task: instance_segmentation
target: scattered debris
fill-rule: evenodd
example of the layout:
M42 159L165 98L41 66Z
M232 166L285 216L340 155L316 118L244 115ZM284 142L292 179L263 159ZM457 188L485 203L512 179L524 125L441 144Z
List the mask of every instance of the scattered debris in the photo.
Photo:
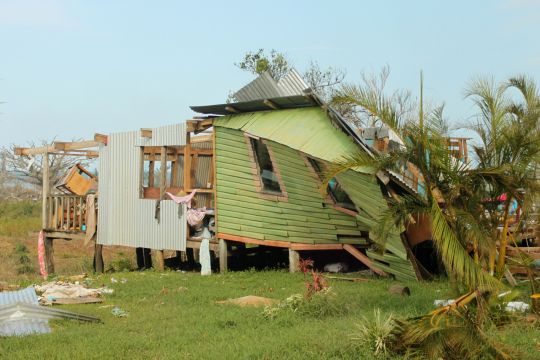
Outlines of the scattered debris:
M107 288L87 288L77 282L75 283L61 281L57 281L33 286L38 293L41 293L40 303L49 305L54 304L73 304L92 303L103 302L100 298L102 294L111 294L114 290Z
M5 291L16 290L20 288L20 286L18 285L14 285L6 283L8 282L0 281L0 292Z
M128 312L122 309L117 306L116 306L111 310L111 314L117 317L126 317L130 314Z
M524 312L528 311L530 307L529 304L519 301L512 301L507 303L505 310L509 312L514 312L518 311L520 312Z
M405 286L397 285L399 284L395 284L391 286L390 285L389 292L392 294L400 295L405 296L410 296L411 293L409 288Z
M338 263L334 263L326 264L323 269L325 272L334 273L343 273L348 271L349 267L347 263L343 262L336 262Z
M233 304L241 306L256 306L254 307L270 306L279 303L279 300L269 298L256 296L252 295L242 297L233 299L229 299L215 302L217 304Z
M452 305L455 301L454 299L449 299L445 300L435 300L434 302L434 306L441 307Z
M38 302L38 297L33 287L29 287L20 291L4 292L0 293L0 336L19 336L51 332L48 322L49 319L72 319L80 321L95 322L100 322L100 318L75 313L63 310L53 309L46 307L40 306Z

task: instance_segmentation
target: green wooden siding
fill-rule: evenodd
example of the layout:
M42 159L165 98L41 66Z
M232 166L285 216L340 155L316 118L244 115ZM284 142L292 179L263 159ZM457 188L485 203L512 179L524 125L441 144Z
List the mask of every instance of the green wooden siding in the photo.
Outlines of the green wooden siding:
M339 175L338 180L360 211L356 218L335 210L322 199L318 183L312 177L299 152L330 162L338 161L358 150L357 145L344 133L333 126L325 111L317 107L309 108L246 113L221 117L215 120L218 221L218 232L264 240L278 240L314 244L338 243L365 244L367 240L360 238L360 231L370 231L376 227L379 218L388 205L374 176L369 175L374 171L368 168L355 169ZM273 201L260 198L255 188L248 151L243 132L267 139L273 151L289 197L287 202ZM368 251L367 255L373 260L375 265L403 280L416 278L399 234L396 230L386 238L386 250L383 255Z
M339 182L360 211L357 218L363 225L371 229L377 227L377 221L388 207L387 201L384 197L378 184L373 178L368 178L364 175L350 170L337 176ZM368 251L367 255L373 260L373 264L382 270L392 274L398 279L403 281L416 279L416 275L413 268L401 239L399 231L390 231L385 242L386 244L384 254L380 254L374 251ZM370 235L370 239L374 235Z
M267 141L273 154L288 196L287 201L275 201L262 198L255 188L249 149L242 131L216 126L216 162L217 182L218 232L264 240L273 240L312 244L346 243L353 244L367 244L366 239L361 238L361 231L368 231L367 227L354 217L336 210L325 202L320 192L319 185L310 172L299 151L272 141Z
M319 107L304 108L245 113L220 117L213 122L215 126L237 129L263 138L271 140L323 160L333 162L341 160L342 156L353 154L359 150L353 140L340 130L333 126L325 111ZM373 170L365 168L360 170L369 173Z

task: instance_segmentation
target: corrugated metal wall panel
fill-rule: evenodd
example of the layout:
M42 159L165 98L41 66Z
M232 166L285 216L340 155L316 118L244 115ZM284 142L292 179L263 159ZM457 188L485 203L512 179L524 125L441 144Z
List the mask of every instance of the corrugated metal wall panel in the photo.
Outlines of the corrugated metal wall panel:
M0 306L3 306L16 303L18 302L30 304L38 305L38 298L35 291L33 287L28 287L24 289L16 291L8 291L0 292Z
M179 124L153 129L152 139L148 142L142 140L138 131L110 134L108 145L100 147L100 164L99 168L100 184L99 189L98 244L173 250L185 250L186 223L185 218L185 205L180 214L178 205L169 200L161 201L161 220L159 224L154 217L156 200L139 199L140 144L151 146L185 145L185 124Z
M186 134L186 130L185 123L178 124L173 124L155 128L152 128L152 138L144 138L139 136L139 132L137 130L137 135L138 139L136 141L137 146L178 146L185 145Z
M14 335L18 336L31 334L44 333L49 333L50 331L48 320L43 319L14 318L16 319L8 319L4 321L0 321L0 336L10 336ZM38 305L38 298L33 287L29 287L25 289L17 291L12 291L0 292L0 308L5 309L5 311L0 310L0 312L10 312L10 305L17 303L23 303L27 304Z

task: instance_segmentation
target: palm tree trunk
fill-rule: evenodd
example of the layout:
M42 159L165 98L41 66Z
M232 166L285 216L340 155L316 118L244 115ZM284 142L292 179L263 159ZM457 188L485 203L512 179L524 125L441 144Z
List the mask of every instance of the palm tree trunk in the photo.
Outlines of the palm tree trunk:
M503 275L505 266L506 248L508 241L508 225L509 219L508 219L511 200L509 196L505 205L503 216L503 228L500 241L499 248L499 256L497 266L497 273L500 277Z

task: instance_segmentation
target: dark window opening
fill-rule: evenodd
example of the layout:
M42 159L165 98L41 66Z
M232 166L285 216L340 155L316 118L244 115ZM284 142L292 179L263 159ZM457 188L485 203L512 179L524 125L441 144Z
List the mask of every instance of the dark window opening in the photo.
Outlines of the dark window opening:
M330 195L336 206L340 207L356 212L358 211L355 205L348 195L341 186L335 177L333 177L328 181L327 191ZM317 174L320 180L323 181L325 177L322 164L316 160L308 157L309 162Z
M282 193L282 190L280 186L278 177L275 172L271 158L267 147L265 143L258 139L250 138L250 142L252 147L255 159L261 179L263 187L263 191Z

